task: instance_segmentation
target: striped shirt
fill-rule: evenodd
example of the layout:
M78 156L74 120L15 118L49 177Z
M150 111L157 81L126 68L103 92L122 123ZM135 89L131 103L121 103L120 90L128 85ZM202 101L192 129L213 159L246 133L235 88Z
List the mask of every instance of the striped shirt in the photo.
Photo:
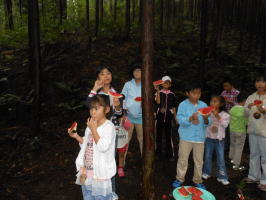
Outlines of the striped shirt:
M234 104L226 103L225 107L226 105L226 110L228 111L235 105L237 105L237 97L239 94L241 92L236 89L234 88L229 92L225 90L221 93L221 97L222 95L225 99L226 100L232 101L233 103Z

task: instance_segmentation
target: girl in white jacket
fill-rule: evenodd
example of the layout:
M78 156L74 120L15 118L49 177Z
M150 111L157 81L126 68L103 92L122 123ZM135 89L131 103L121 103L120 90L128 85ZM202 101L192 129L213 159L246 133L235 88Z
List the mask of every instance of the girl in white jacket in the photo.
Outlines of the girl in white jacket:
M76 184L82 185L83 200L112 200L112 186L111 179L116 173L115 148L115 140L116 134L114 125L111 121L107 120L106 116L110 110L108 99L101 95L96 95L90 101L89 110L91 118L89 118L87 122L87 126L84 137L80 137L77 133L75 133L68 131L70 136L78 141L81 145L81 149L76 160L76 167L78 172L77 177Z

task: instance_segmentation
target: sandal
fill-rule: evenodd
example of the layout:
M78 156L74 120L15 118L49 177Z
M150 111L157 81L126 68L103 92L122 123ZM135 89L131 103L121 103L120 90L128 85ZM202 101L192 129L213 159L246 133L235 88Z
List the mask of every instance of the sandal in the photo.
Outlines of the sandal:
M258 183L258 181L256 180L251 179L247 177L243 179L245 180L244 181L247 183L251 183L250 184L254 183Z
M258 184L258 189L260 189L262 191L266 191L266 184Z

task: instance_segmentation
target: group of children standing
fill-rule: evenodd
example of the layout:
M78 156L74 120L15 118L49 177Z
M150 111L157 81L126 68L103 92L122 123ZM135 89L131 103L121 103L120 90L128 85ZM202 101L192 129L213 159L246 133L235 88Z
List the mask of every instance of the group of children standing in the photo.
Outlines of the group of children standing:
M212 174L212 154L216 151L218 172L217 180L225 185L229 184L224 158L224 151L226 132L227 127L230 123L230 151L229 156L234 164L234 169L242 170L244 166L240 165L242 152L246 136L246 124L248 128L251 155L250 156L250 168L247 182L252 183L260 181L259 189L266 191L266 108L262 106L266 104L266 82L265 77L258 77L255 82L256 92L247 99L238 91L234 89L230 80L224 83L225 91L220 95L212 96L210 104L214 109L210 115L200 115L196 110L207 107L206 103L200 101L201 93L201 87L196 83L192 83L187 86L185 91L188 98L180 103L176 112L176 101L174 93L170 89L172 81L168 75L162 78L163 83L160 87L155 85L156 93L155 98L156 106L156 153L160 158L162 154L162 137L164 132L166 139L166 157L173 160L173 146L171 134L172 121L174 118L179 125L179 148L176 179L173 184L174 188L181 186L185 180L189 155L193 150L194 168L194 174L193 181L198 188L205 188L201 178L208 179ZM87 200L114 200L119 198L115 192L115 179L116 169L120 177L124 176L124 168L127 151L135 128L140 150L142 156L143 144L142 111L140 100L136 102L136 98L141 97L141 65L134 65L131 71L132 79L125 83L122 92L124 99L110 95L110 91L117 92L112 86L112 72L110 68L104 65L97 70L97 79L88 96L86 103L89 108L89 117L84 137L79 136L79 134L68 131L70 136L79 142L81 149L76 160L77 174L77 184L82 185L83 198ZM116 136L121 129L127 133L127 143L117 149L118 155L118 170L115 161ZM251 103L259 98L264 103L258 106ZM262 116L254 120L255 113Z

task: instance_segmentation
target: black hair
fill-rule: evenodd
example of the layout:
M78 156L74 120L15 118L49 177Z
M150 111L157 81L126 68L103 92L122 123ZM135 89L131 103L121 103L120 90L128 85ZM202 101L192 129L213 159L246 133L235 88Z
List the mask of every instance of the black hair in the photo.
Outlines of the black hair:
M88 105L89 109L95 108L98 105L105 107L103 108L110 107L110 100L108 95L100 94L98 94L96 95L92 97L91 97L90 101Z
M141 63L140 65L139 63L137 64L132 65L130 72L130 76L133 78L134 77L133 72L137 69L142 69Z
M265 74L261 73L263 74L257 74L257 75L254 80L254 83L259 82L266 82L266 78Z
M244 93L243 92L239 93L239 95L237 97L237 102L239 103L243 102L247 99L247 95Z
M215 98L219 99L220 103L222 106L219 107L219 111L222 112L222 111L226 111L226 102L224 97L220 95L213 95L212 94L211 99Z
M185 92L189 92L188 93L191 91L198 89L202 89L202 87L200 83L198 82L194 82L194 81L190 83L185 86Z
M225 77L222 82L222 84L226 83L230 83L228 84L233 85L233 80L229 77Z
M96 77L98 77L102 70L107 69L112 75L112 71L109 66L105 64L101 64L101 66L100 64L96 70Z

